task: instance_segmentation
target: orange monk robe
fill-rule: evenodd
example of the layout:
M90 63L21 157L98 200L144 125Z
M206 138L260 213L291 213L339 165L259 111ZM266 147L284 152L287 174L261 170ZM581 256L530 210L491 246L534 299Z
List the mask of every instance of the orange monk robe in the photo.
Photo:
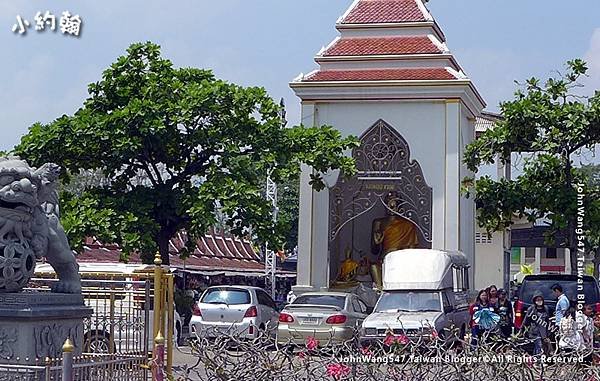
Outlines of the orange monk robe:
M414 248L418 248L419 242L417 232L415 226L409 221L403 218L395 217L390 217L383 231L383 238L382 245L383 255L396 250Z

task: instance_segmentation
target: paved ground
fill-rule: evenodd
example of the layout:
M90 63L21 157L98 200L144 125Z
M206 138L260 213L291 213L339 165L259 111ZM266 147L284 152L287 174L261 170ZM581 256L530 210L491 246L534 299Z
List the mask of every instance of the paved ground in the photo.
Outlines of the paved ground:
M174 352L173 365L174 375L176 380L195 381L202 379L197 375L196 371L202 372L202 366L200 365L194 368L194 371L190 372L186 379L186 369L194 366L197 362L197 358L190 354L190 346L182 346L175 349Z

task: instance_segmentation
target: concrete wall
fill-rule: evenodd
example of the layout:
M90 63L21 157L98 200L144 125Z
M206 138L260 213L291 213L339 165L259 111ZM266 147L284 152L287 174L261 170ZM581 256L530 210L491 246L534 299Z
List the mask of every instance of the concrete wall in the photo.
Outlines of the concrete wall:
M474 289L479 290L485 288L493 284L500 288L503 286L503 232L496 232L492 234L491 243L485 242L475 242L475 278ZM478 229L477 232L483 234L483 241L486 241L488 235L483 231Z

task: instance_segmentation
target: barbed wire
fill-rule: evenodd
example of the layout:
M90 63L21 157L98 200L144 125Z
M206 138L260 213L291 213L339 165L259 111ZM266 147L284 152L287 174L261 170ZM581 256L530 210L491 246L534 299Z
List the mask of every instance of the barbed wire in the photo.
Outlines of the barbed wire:
M531 356L526 349L533 346L533 340L519 335L504 338L495 332L485 332L476 346L459 337L459 329L454 329L434 335L405 336L388 334L384 340L377 340L361 346L358 329L351 340L339 342L330 337L320 340L314 338L277 342L274 329L261 330L255 339L246 339L240 336L233 327L213 338L196 337L190 341L191 354L197 359L195 363L177 369L175 381L200 380L218 380L222 381L239 380L271 380L294 381L325 380L340 381L344 380L373 381L385 380L448 381L542 380L547 381L600 381L600 367L593 364L592 358L600 359L600 349L586 352L562 353L556 350L545 355Z

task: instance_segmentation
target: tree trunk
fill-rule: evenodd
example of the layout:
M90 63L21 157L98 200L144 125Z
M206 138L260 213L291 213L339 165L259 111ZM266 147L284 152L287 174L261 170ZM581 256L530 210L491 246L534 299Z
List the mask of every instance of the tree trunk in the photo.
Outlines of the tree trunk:
M159 249L159 251L163 265L170 265L169 248L170 241L172 237L172 235L168 233L165 229L161 229L157 237L157 242Z

